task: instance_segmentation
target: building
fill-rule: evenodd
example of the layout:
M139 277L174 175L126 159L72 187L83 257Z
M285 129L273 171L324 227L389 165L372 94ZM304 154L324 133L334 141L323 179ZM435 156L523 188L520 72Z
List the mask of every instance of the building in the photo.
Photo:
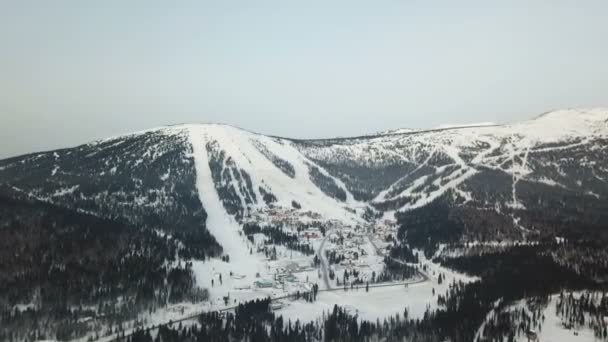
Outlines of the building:
M269 288L273 287L274 283L272 281L266 280L258 280L254 282L255 286L259 288Z
M316 239L321 237L320 231L311 229L309 230L303 231L301 235L302 236L306 238L311 238Z
M270 308L273 310L278 310L282 308L283 306L284 305L280 302L274 302L270 304Z

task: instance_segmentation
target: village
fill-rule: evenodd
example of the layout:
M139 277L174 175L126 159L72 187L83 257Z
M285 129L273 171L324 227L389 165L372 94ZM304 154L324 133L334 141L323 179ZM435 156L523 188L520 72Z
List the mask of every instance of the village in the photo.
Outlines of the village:
M256 273L256 278L251 286L262 291L273 289L285 292L307 292L316 285L323 289L330 289L341 286L362 284L374 281L375 275L380 274L384 267L384 255L397 233L396 221L387 219L368 224L348 225L338 220L327 220L317 213L297 210L293 208L272 207L261 211L252 212L244 221L244 225L254 225L261 228L250 235L249 240L252 244L251 249L265 256L267 268L264 272ZM278 227L283 235L290 236L289 244L278 243L265 234L265 227ZM314 251L311 255L294 249L293 246L307 246L307 250ZM256 222L266 222L266 226L259 226Z
M398 228L395 220L380 220L370 223L348 224L338 220L327 219L315 212L282 207L271 207L251 212L242 221L242 227L238 232L238 240L233 242L246 248L249 256L239 262L226 262L214 261L194 264L198 283L209 289L209 310L221 310L253 299L269 297L273 298L273 309L278 310L292 304L294 299L303 299L307 301L311 292L363 289L367 286L404 284L404 280L392 281L378 277L385 271L385 255L397 233ZM419 279L405 279L416 283Z

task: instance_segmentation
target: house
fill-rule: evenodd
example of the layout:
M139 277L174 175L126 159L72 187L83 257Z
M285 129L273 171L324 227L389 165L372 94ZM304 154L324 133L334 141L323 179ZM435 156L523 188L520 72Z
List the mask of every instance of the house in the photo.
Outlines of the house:
M282 308L283 307L283 303L279 302L274 302L270 304L270 308L273 310L278 310Z
M300 269L301 269L299 264L295 262L287 262L284 269L286 273L296 273L300 271Z
M306 238L311 238L315 239L320 238L321 235L319 231L317 230L305 230L307 231L303 231L301 235Z
M258 280L254 282L255 286L259 288L270 288L274 285L272 281L266 280Z

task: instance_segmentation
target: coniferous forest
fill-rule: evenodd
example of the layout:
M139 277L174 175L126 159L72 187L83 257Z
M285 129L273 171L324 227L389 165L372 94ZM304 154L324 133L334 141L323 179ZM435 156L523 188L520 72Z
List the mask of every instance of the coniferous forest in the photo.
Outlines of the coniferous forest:
M104 219L35 201L0 197L0 340L4 341L28 339L51 338L66 340L77 337L89 329L83 317L103 317L104 328L99 328L98 334L102 334L128 320L134 319L144 310L154 310L167 304L185 301L199 302L207 298L206 290L196 287L190 264L176 259L181 258L217 256L220 251L206 231L197 234L193 232L187 233L189 241L194 244L184 244L179 240L149 229L134 227L119 221ZM19 309L13 309L25 303L26 307Z

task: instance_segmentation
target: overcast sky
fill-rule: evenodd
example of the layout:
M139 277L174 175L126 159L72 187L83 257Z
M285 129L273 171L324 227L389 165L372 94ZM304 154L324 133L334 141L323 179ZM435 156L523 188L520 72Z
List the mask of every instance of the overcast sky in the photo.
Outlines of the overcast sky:
M251 0L183 1L52 1L4 0L0 2L0 157L71 146L95 139L162 125L186 122L222 122L269 134L296 137L322 137L356 135L400 127L422 128L440 125L484 121L505 122L525 119L555 108L608 106L608 1L524 0L498 1L358 0L257 1Z

